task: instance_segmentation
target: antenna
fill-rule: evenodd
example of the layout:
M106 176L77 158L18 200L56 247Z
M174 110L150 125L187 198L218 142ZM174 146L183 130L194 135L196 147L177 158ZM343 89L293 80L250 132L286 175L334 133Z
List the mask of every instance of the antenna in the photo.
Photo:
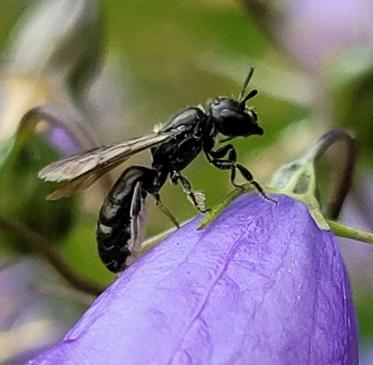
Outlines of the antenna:
M255 89L251 91L244 97L244 98L240 100L240 104L243 105L245 104L247 100L248 100L256 95L257 95L258 91Z
M252 66L250 66L247 76L244 82L243 87L239 95L239 101L241 102L243 100L244 94L249 83L252 77L254 71L254 67Z
M248 73L243 85L243 87L240 93L239 97L239 101L240 105L244 107L247 100L255 96L258 92L256 89L250 91L245 97L244 94L249 83L252 77L254 71L254 67L252 66L251 66Z

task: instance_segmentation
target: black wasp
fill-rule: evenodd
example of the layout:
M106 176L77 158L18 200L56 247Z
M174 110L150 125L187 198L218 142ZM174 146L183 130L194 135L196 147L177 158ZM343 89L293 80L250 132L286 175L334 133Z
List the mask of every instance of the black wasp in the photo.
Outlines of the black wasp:
M237 171L265 197L265 193L247 169L237 162L237 154L232 144L225 144L214 150L216 136L220 134L226 137L222 142L238 137L263 134L263 130L258 124L257 114L246 106L246 102L257 94L257 89L244 94L255 69L251 67L245 80L238 100L222 97L217 97L208 102L206 111L199 107L192 107L185 109L154 133L138 138L122 141L113 145L95 148L87 152L51 164L40 171L39 177L47 181L61 182L64 184L50 195L49 199L53 200L68 196L77 191L85 189L103 175L135 154L150 148L152 156L151 168L140 166L131 166L123 172L106 197L100 211L97 227L98 250L102 261L111 272L119 272L125 269L139 253L141 242L140 236L141 232L140 223L144 201L147 195L152 195L164 211L172 217L166 208L161 205L159 191L168 178L175 184L180 184L189 199L200 212L205 212L203 194L194 192L189 180L180 172L188 165L203 151L208 161L217 168L230 171L230 178L233 185L238 186L234 181Z

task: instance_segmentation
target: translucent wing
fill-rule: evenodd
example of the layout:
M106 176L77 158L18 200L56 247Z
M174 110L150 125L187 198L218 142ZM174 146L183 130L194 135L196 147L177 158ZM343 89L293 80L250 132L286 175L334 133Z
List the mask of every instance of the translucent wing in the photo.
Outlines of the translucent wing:
M87 188L103 175L128 159L135 154L168 141L181 130L176 129L168 133L152 134L138 138L122 141L110 146L97 147L82 154L69 157L51 164L42 169L38 175L42 180L63 183L58 189L48 196L48 199L55 200L69 196L74 192L83 190Z

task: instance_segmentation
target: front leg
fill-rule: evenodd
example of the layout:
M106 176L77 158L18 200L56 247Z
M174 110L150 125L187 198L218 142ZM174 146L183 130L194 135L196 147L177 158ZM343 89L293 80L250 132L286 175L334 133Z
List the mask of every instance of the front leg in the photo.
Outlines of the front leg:
M213 142L209 143L204 146L204 151L207 158L209 162L213 164L213 161L219 159L219 160L224 158L230 151L234 151L234 153L236 153L234 148L232 144L228 144L221 147L220 147L214 151L213 149L212 151L213 146Z
M231 171L230 179L233 186L243 189L244 185L237 184L235 181L237 169L241 174L264 198L268 200L273 201L274 200L267 196L263 189L260 185L254 178L250 171L242 165L237 162L237 153L232 144L228 144L221 147L216 150L205 151L207 158L214 166L220 169L226 170L230 169Z

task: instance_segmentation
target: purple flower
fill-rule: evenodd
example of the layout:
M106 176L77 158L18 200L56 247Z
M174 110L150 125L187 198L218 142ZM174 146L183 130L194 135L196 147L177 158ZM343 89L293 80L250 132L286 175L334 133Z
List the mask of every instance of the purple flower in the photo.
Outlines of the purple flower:
M234 202L207 229L196 231L199 219L193 220L137 261L112 285L103 293L62 341L33 360L30 364L269 364L350 364L358 364L357 328L348 279L336 241L332 233L320 230L313 220L304 204L282 195L277 196L278 205L266 201L256 195L245 195Z
M335 62L335 58L342 56L344 52L350 47L354 47L356 52L358 46L371 48L373 41L373 30L372 23L367 14L371 14L373 10L373 5L371 1L363 0L335 0L326 2L321 0L305 1L307 0L296 0L288 2L283 18L282 31L278 32L283 43L294 56L306 66L312 69L318 68L326 62Z
M363 55L371 60L370 56L373 44L373 28L371 17L373 10L373 3L369 0L331 0L327 1L319 0L295 0L281 1L242 0L248 9L253 13L254 19L259 19L259 22L271 36L295 58L304 67L309 71L318 73L326 67L332 72L337 63L346 56L355 56L356 64L361 64Z

